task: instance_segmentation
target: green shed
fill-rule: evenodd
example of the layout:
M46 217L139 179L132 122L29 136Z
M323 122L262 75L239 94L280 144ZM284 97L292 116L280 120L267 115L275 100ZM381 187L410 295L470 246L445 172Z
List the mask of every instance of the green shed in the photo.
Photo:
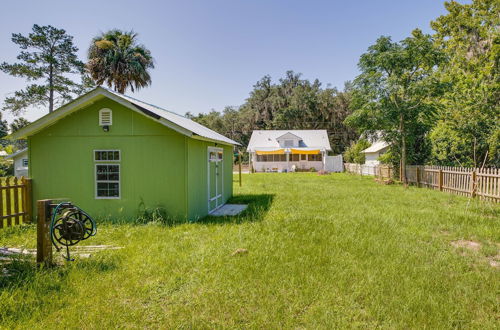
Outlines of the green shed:
M143 208L163 208L169 216L179 219L195 220L208 214L224 204L232 195L232 175L233 149L238 143L180 115L101 87L98 87L11 135L15 139L26 138L28 143L29 175L33 181L33 200L67 198L93 216L129 219L136 217Z

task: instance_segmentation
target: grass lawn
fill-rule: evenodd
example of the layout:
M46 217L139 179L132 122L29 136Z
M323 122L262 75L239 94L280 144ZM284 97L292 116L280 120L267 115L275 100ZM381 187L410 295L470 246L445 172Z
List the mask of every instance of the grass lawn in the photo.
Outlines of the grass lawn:
M379 185L370 178L340 174L322 176L312 173L276 174L245 174L242 189L235 183L235 202L250 202L249 211L237 218L207 218L197 223L168 226L157 223L143 225L101 224L96 237L86 240L86 244L107 244L125 247L120 250L111 250L52 269L35 270L32 264L20 261L13 264L19 275L0 279L0 327L45 328L177 327L308 328L357 327L422 328L494 328L500 326L500 268L491 266L489 261L498 253L500 240L500 207L426 189ZM35 247L35 230L32 226L0 230L0 245ZM470 240L481 244L477 251L452 245L457 240ZM246 248L249 252L231 256L239 248Z

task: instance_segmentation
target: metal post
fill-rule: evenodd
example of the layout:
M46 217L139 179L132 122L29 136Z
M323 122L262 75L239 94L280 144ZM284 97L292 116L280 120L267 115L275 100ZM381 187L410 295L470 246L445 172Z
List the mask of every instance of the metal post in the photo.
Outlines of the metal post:
M242 152L238 151L238 155L239 171L239 185L241 188L242 184L242 170L241 157L241 153Z

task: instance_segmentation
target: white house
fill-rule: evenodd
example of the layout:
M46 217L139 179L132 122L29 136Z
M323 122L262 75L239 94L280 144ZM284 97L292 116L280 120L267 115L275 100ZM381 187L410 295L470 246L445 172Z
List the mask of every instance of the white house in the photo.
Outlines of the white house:
M19 177L23 176L26 177L28 176L28 150L29 149L26 148L19 150L16 152L5 157L5 159L12 159L14 163L14 176Z
M368 148L362 151L365 155L365 165L370 165L374 166L380 164L379 157L386 152L389 146L387 142L380 140L374 143Z
M328 152L332 150L331 148L326 130L255 130L252 133L247 149L250 156L250 168L257 172L287 172L295 169L308 170L314 167L317 171L325 168L325 158Z

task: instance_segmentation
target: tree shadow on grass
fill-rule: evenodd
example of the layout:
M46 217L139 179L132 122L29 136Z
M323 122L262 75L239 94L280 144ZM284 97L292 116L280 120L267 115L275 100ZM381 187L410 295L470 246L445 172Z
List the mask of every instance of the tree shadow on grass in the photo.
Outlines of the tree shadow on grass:
M271 207L275 194L246 194L244 195L238 195L234 196L227 201L227 204L247 204L248 206L244 211L237 215L233 216L213 216L209 215L197 221L198 224L216 224L231 223L238 224L248 222L252 222L261 221L265 216Z

